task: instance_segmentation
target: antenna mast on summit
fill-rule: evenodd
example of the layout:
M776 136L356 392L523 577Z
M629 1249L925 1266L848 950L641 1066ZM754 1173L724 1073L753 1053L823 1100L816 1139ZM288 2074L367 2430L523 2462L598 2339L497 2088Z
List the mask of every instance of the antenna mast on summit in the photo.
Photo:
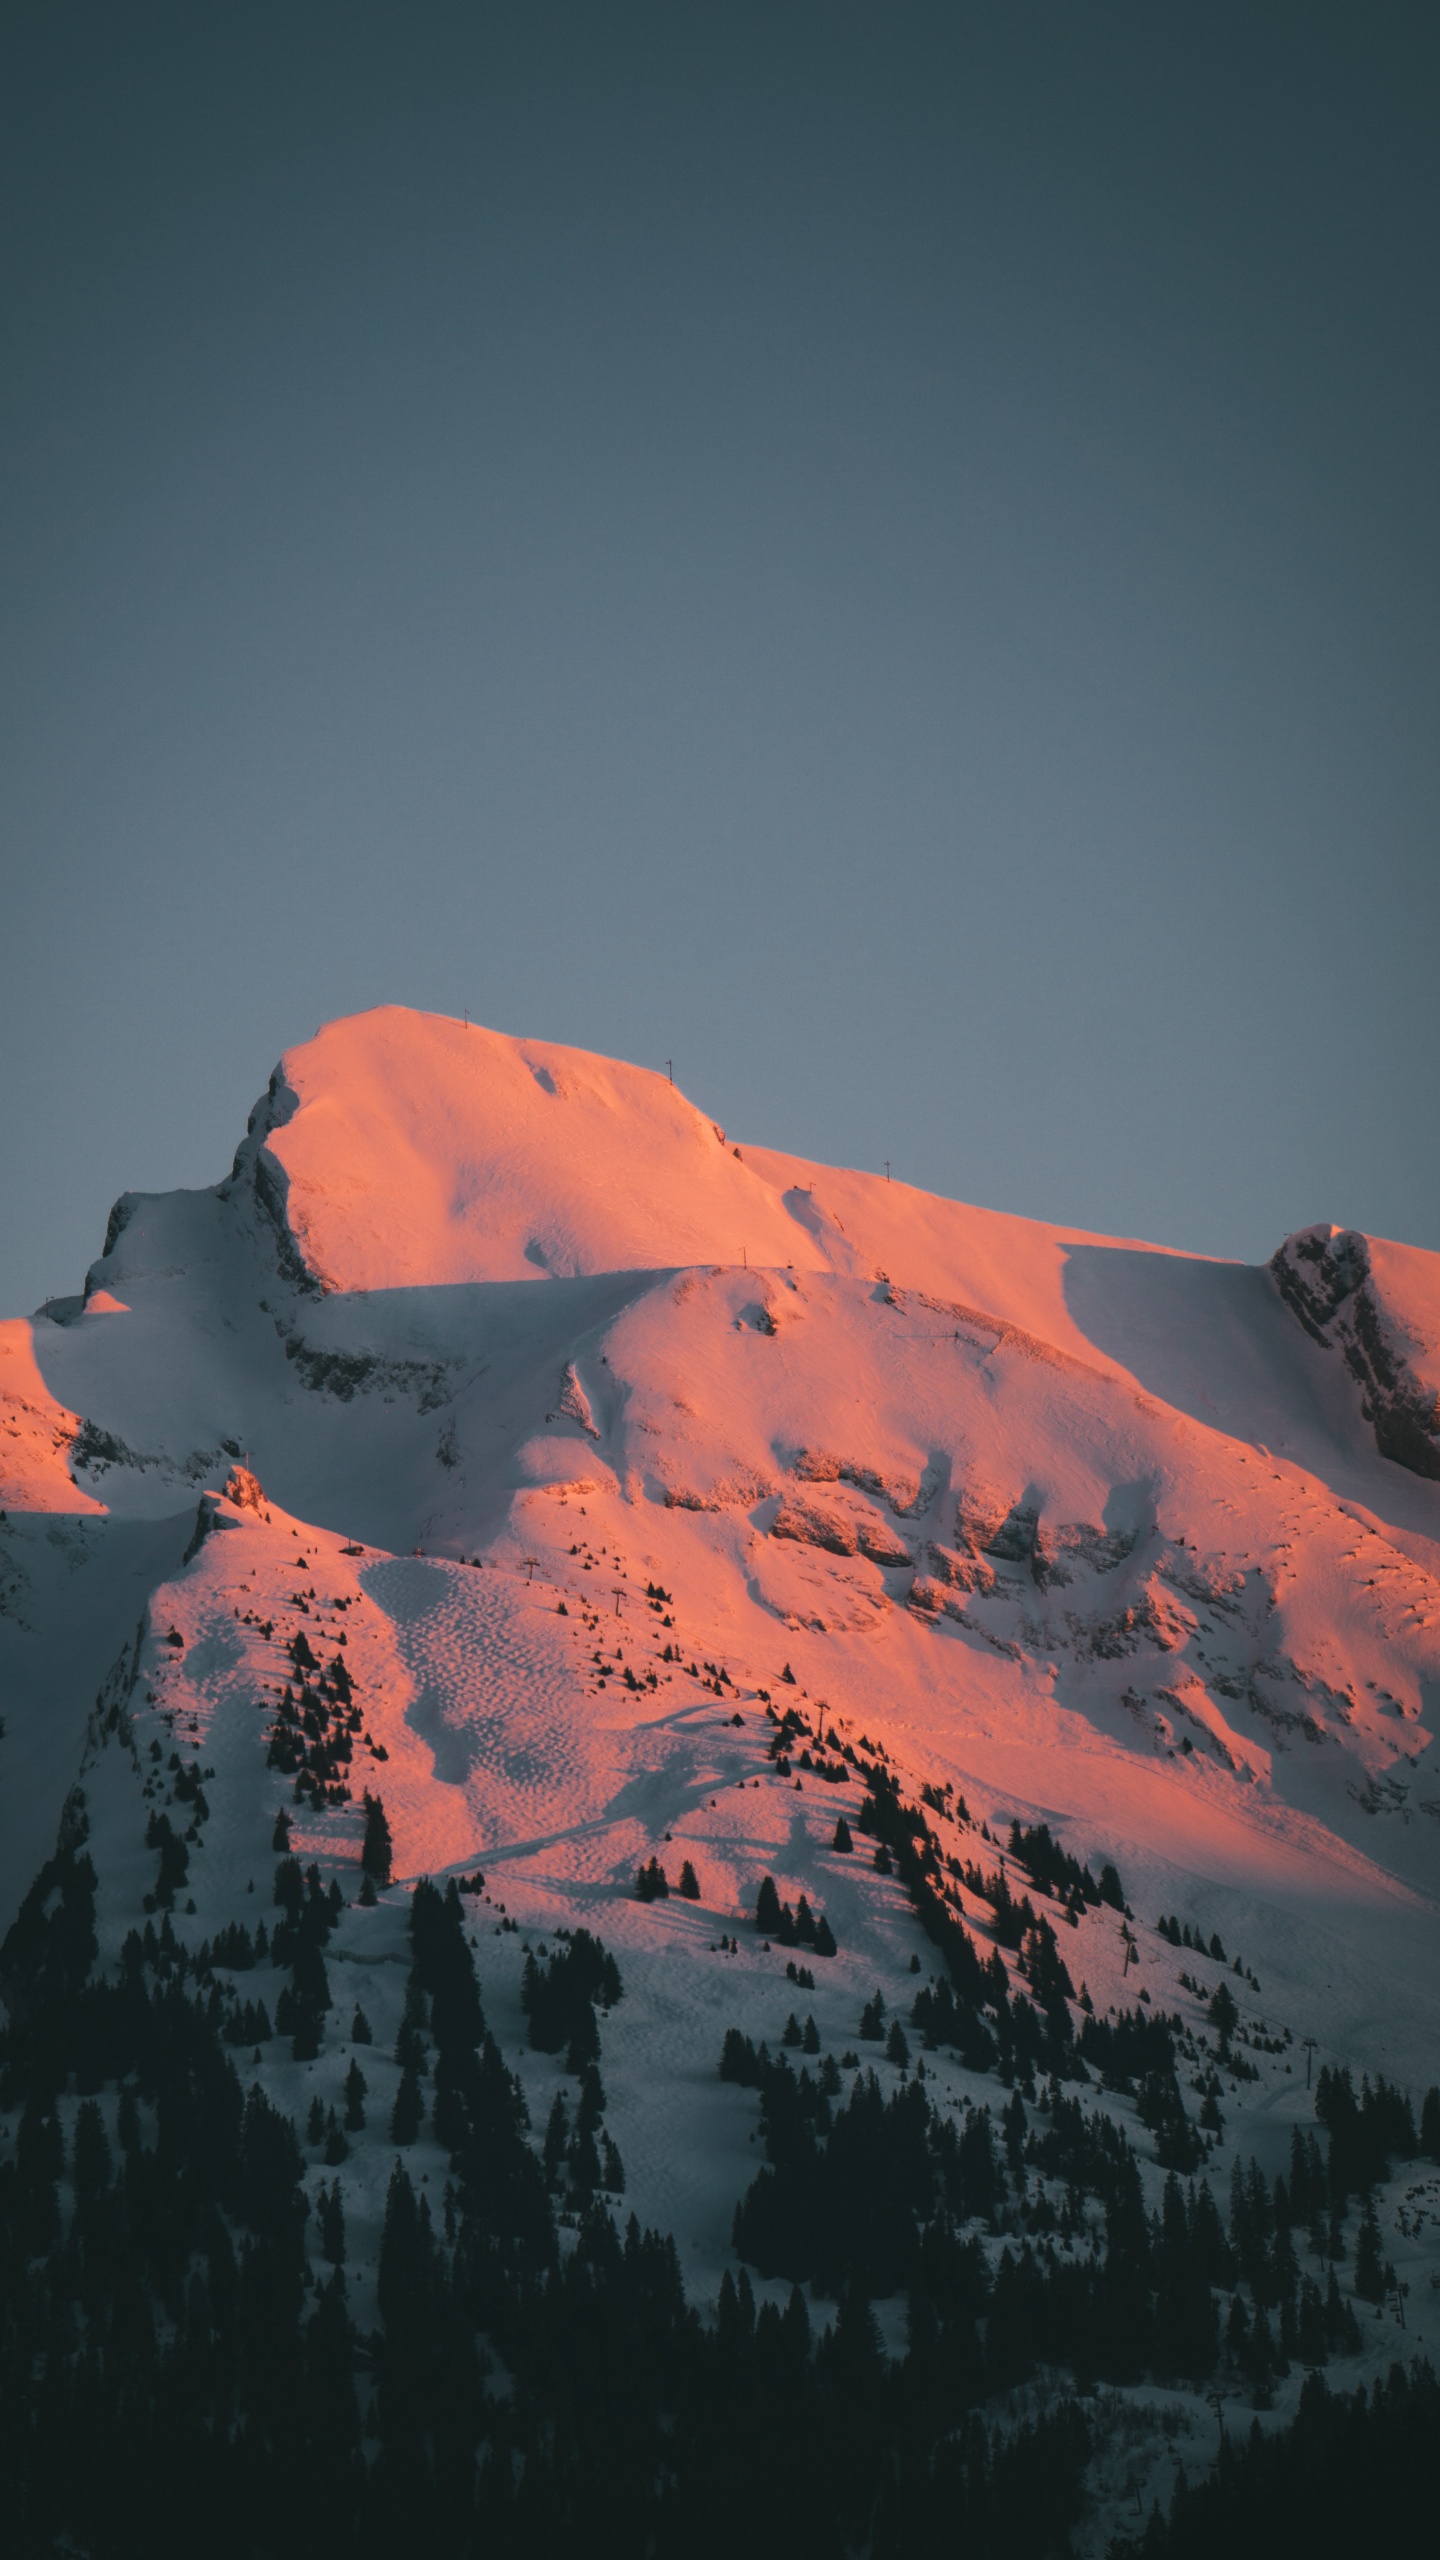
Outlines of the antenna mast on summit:
M668 1079L673 1089L673 1061L667 1059L666 1063Z

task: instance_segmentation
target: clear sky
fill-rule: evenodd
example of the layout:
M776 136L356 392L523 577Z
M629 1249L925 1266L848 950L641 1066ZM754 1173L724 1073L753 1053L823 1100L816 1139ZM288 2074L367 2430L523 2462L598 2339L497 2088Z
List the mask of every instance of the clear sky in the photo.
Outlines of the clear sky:
M1440 13L1425 5L769 0L147 6L11 6L0 90L4 310L0 394L0 1311L78 1286L118 1191L216 1180L279 1051L333 1015L391 999L661 1065L734 1133L1023 1212L1251 1259L1321 1216L1440 1248L1437 1122Z

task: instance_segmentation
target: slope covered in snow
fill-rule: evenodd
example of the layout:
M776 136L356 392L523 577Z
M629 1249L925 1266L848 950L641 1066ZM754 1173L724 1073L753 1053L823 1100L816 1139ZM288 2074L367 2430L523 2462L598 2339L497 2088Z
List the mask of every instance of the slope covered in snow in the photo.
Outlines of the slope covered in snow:
M102 1957L113 1962L154 1878L156 1822L187 1762L204 1775L177 1927L208 1939L263 1901L282 1806L299 1856L355 1887L367 1789L383 1795L400 1877L484 1874L495 1927L485 1995L518 2021L513 1934L586 1925L619 1950L630 1990L606 2037L613 2114L639 2209L679 2238L687 2274L714 2293L753 2158L738 2097L713 2085L724 2026L775 2039L797 1995L750 1923L761 1878L827 1915L839 1947L804 2002L838 2045L877 1986L897 2009L924 1941L899 1876L834 1842L840 1815L859 1839L868 1764L929 1808L949 1907L987 1955L998 1943L982 1871L1013 1824L1046 1824L1093 1873L1114 1862L1130 1906L1077 1905L1065 1959L1099 2014L1140 1997L1202 2023L1201 1991L1152 1924L1164 1913L1248 1962L1235 1987L1255 2058L1224 2100L1273 2175L1308 2108L1300 2052L1425 2088L1440 2050L1440 1486L1430 1459L1440 1298L1438 1258L1315 1229L1258 1271L1001 1216L736 1141L649 1072L388 1008L334 1025L281 1061L226 1179L209 1192L123 1199L82 1292L0 1335L0 1673L5 1685L0 1887L13 1913L78 1779L88 1808ZM394 1911L348 1916L333 1961L382 1993ZM343 2057L296 2064L277 2046L259 2065L289 2106L295 2073L329 2093ZM698 1899L637 1902L637 1869L693 1865ZM281 1701L325 1670L324 1716L303 1743ZM957 2106L976 2084L943 2054L932 2069ZM532 2060L539 2123L559 2066Z

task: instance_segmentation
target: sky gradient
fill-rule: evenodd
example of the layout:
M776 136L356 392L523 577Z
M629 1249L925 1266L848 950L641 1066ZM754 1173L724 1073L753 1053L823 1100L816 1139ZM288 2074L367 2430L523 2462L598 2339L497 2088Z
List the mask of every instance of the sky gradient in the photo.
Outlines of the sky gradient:
M753 6L65 7L8 12L0 112L5 364L0 370L0 1313L78 1287L116 1193L218 1179L278 1052L331 1016L394 1000L662 1065L737 1136L879 1170L999 1208L1254 1260L1317 1217L1440 1248L1434 986L1440 909L1437 595L1440 19L1430 6Z

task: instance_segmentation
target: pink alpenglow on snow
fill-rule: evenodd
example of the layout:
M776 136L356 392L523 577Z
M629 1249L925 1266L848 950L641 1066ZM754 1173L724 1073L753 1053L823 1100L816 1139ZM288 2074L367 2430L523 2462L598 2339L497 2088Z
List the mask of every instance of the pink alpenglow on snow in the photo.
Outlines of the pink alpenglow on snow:
M11 1777L0 1803L0 1874L18 1902L83 1766L103 1942L118 1951L146 1864L144 1774L177 1750L203 1764L212 1817L189 1869L196 1930L218 1929L270 1868L282 1808L298 1855L358 1887L367 1793L383 1797L397 1879L475 1872L525 1931L598 1925L635 1986L606 2032L606 2071L639 2218L697 2232L697 2269L721 2266L739 2179L702 2100L727 2023L774 2042L789 2007L853 2019L924 1950L903 1888L863 1835L859 1764L878 1754L933 1827L949 1906L986 1942L990 1910L971 1885L1015 1822L1046 1825L1093 1872L1117 1864L1136 1923L1106 1905L1060 1927L1066 1964L1095 2004L1191 2001L1155 1918L1172 1913L1251 1962L1258 2080L1225 2105L1288 2108L1300 2038L1416 2088L1437 2077L1440 1859L1440 1259L1317 1226L1255 1269L1012 1218L750 1145L646 1069L387 1007L287 1052L224 1180L209 1192L125 1196L83 1293L0 1335L0 1652ZM762 1879L824 1916L838 1946L811 1994L777 1997L751 1921ZM328 1741L274 1739L300 1638L327 1681ZM699 1893L636 1900L651 1859Z

